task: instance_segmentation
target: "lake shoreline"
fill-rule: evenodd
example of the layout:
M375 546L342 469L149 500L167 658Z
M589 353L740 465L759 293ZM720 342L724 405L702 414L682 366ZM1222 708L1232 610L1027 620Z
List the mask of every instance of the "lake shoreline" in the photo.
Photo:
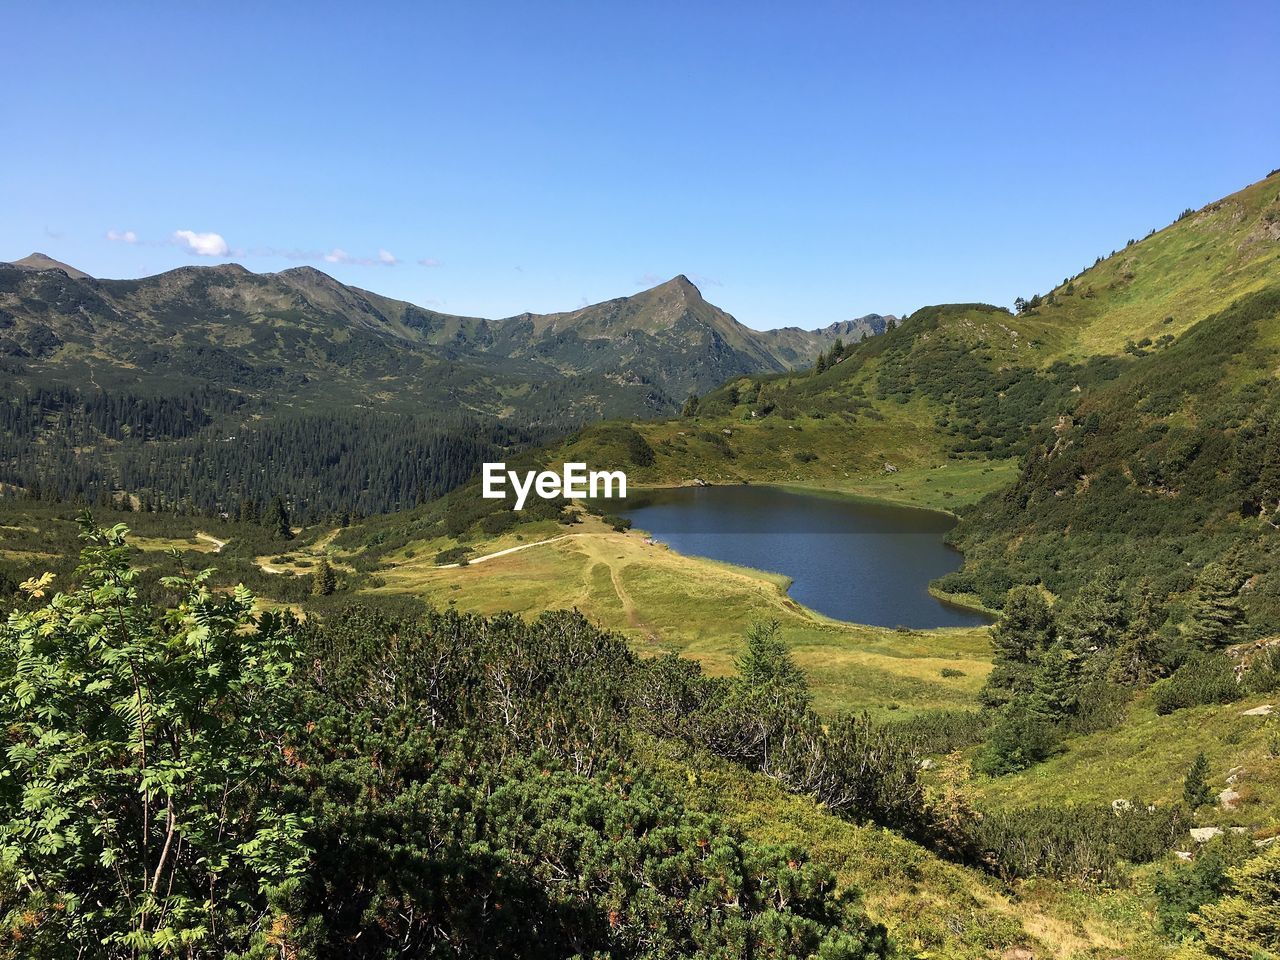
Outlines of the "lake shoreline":
M877 505L918 510L945 515L959 522L960 515L945 507L937 505L923 505L913 501L860 492L807 485L803 483L776 481L763 481L756 483L745 481L726 482L714 481L696 482L692 481L648 484L642 483L629 483L629 490L640 492L655 492L705 488L734 488L775 489L797 494Z
M958 518L949 511L829 490L811 489L788 484L690 483L635 486L617 512L668 548L683 555L756 570L788 580L781 592L792 602L831 622L891 629L925 630L989 626L996 614L973 598L949 594L934 587L932 582L960 567L964 556L944 540Z

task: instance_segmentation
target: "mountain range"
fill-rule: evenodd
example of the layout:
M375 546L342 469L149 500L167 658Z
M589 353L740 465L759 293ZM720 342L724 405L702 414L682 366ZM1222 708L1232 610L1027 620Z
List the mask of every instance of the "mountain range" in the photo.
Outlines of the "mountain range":
M561 313L490 319L445 314L344 284L309 266L258 275L236 264L182 268L137 280L100 280L38 252L0 268L0 374L17 389L57 384L150 393L205 384L307 408L328 403L409 410L448 409L535 422L580 422L604 417L653 415L677 409L688 394L705 391L736 375L781 372L809 364L836 340L883 332L887 318L875 314L820 329L752 330L707 300L684 275L636 294Z

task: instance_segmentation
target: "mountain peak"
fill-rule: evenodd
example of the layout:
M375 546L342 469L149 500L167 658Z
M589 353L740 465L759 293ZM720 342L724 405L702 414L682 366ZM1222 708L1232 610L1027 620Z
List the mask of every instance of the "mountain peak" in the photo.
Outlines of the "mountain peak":
M698 287L684 274L680 274L665 282L657 285L644 292L658 294L674 294L690 300L703 300L702 294Z
M61 270L73 279L92 279L90 275L67 264L56 260L41 252L34 252L19 260L13 261L12 265L23 269L35 271L52 270Z
M301 265L282 270L277 272L275 276L286 277L294 277L305 278L313 280L324 280L330 282L337 282L334 278L315 267L308 265Z

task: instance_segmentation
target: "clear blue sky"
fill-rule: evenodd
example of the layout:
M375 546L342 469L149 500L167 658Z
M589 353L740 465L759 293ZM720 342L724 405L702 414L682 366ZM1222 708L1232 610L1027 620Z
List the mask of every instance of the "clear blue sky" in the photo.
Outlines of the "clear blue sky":
M100 276L131 278L188 263L234 259L259 272L310 261L345 281L452 312L494 316L572 308L686 273L714 300L751 326L820 325L872 311L900 312L943 300L1010 301L1047 288L1114 247L1280 167L1280 6L1273 2L1041 3L592 3L245 4L25 3L5 8L4 147L0 157L0 260L41 250Z

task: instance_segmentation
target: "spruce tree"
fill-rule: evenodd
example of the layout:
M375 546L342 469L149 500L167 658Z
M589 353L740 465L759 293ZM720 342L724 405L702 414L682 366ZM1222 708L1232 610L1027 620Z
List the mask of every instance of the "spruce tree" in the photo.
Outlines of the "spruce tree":
M1193 810L1205 805L1212 803L1213 797L1208 784L1209 766L1205 755L1202 751L1195 758L1185 778L1183 794L1184 800L1189 807Z
M1035 665L1041 654L1053 641L1055 630L1054 616L1042 592L1034 586L1021 585L1011 589L1007 595L1002 616L992 631L995 666L981 694L983 702L989 706L1003 706L1015 696L1030 691Z
M1128 626L1128 612L1129 602L1117 572L1113 567L1104 567L1085 584L1067 606L1061 618L1062 634L1082 653L1095 648L1099 650L1116 647L1124 639Z
M779 622L771 622L751 624L746 637L747 651L737 662L740 685L750 694L774 704L786 703L808 706L811 701L807 678L804 672L797 664L779 634Z
M293 537L289 514L282 498L277 495L272 501L264 519L264 524L277 538L287 540Z
M1081 682L1081 667L1079 654L1066 642L1059 640L1051 645L1042 655L1037 669L1031 679L1031 687L1028 699L1028 707L1033 715L1049 723L1057 723L1076 713L1078 707Z
M1229 569L1226 565L1216 562L1206 565L1197 582L1196 596L1192 610L1189 634L1197 642L1206 648L1225 645L1234 641L1245 620L1244 613L1240 605L1238 591L1243 578Z
M320 596L328 596L334 593L336 589L336 576L326 556L322 557L313 575L313 594Z
M1156 595L1154 585L1148 577L1140 582L1137 593L1132 602L1133 610L1111 666L1111 680L1122 683L1141 683L1153 679L1158 675L1160 659L1159 632L1165 621L1167 614L1165 608Z

